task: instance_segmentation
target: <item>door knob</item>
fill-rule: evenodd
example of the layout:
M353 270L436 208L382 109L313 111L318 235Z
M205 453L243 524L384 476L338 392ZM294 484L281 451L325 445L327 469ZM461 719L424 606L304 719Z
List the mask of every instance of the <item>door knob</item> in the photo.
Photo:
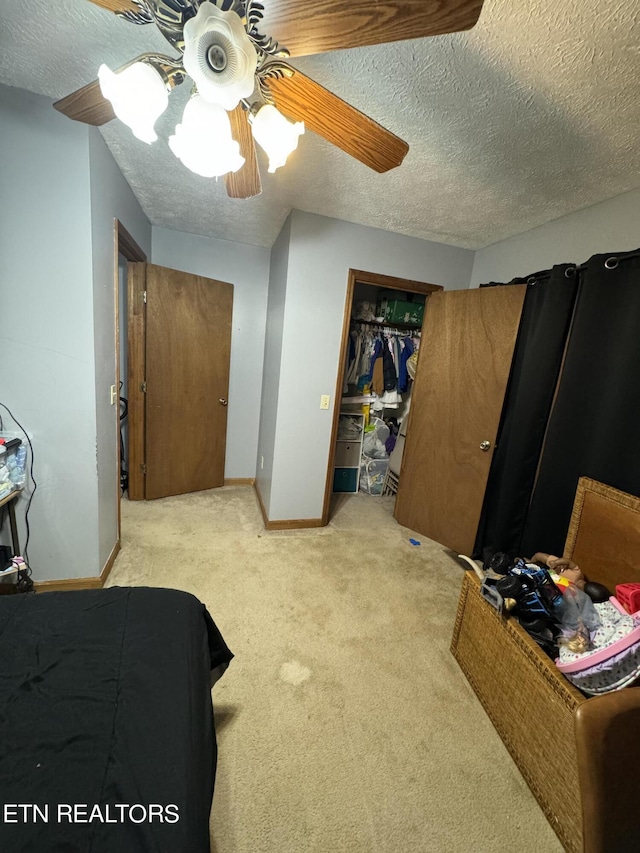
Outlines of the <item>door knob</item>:
M480 448L483 452L487 452L491 447L491 442L487 440L485 440L480 443Z
M227 406L228 404L228 403L227 399L223 398L219 398L219 401L223 406Z

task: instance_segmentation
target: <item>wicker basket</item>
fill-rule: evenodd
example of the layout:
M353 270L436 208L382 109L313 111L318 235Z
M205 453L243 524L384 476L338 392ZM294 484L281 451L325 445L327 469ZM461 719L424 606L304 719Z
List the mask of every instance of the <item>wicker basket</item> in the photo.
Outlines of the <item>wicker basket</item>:
M563 845L571 853L583 853L583 834L589 850L609 850L605 836L603 844L591 844L594 837L600 838L599 827L606 826L612 803L602 794L603 789L615 792L620 777L601 763L586 760L583 740L581 767L604 774L596 779L583 775L588 806L583 817L578 757L577 720L605 720L603 714L590 714L590 704L623 695L617 691L605 697L588 698L571 684L515 619L504 619L480 596L480 581L473 572L465 573L451 650ZM583 476L579 481L563 555L579 564L588 578L614 590L621 583L640 583L640 499ZM640 850L640 826L634 825L631 832L634 843L615 850ZM640 731L627 722L621 729L640 739ZM614 717L606 721L610 732L617 728ZM592 831L582 831L585 820Z
M575 708L588 699L569 683L553 662L514 619L505 619L481 597L479 578L472 572L465 572L451 650L558 837L570 853L582 853L582 815L575 740L573 734Z

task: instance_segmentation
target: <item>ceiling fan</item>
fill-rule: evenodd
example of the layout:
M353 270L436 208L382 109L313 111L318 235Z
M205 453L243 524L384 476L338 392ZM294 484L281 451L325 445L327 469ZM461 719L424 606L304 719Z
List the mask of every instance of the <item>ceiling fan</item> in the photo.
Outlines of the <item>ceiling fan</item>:
M156 140L153 124L167 106L170 91L190 78L194 86L182 120L168 144L191 171L207 176L224 175L229 197L250 198L262 192L254 141L258 142L269 156L271 172L284 163L305 126L380 174L400 165L409 149L407 143L293 67L287 58L459 31L471 28L477 22L484 0L317 0L313 4L296 0L88 0L136 25L155 24L178 56L145 53L113 72L101 65L98 79L53 104L57 110L75 120L98 126L118 116L145 142Z

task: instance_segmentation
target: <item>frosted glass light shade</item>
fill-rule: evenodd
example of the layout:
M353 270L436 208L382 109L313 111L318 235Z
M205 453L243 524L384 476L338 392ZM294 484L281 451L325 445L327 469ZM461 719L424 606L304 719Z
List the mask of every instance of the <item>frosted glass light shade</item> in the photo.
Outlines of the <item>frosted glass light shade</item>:
M236 107L242 98L248 98L254 91L257 53L245 30L239 14L232 10L224 11L207 0L201 3L196 16L187 21L183 30L185 46L183 59L185 70L193 79L202 98L212 103L216 103L230 111Z
M184 110L182 123L177 125L175 134L169 138L169 147L188 169L204 177L215 177L237 171L245 163L245 158L241 156L238 143L232 138L230 121L226 112L222 107L208 102L198 95L190 99Z
M168 92L164 81L158 72L146 63L137 62L116 74L104 64L99 67L98 76L102 93L112 104L117 117L130 128L136 137L148 144L158 139L154 129L155 122L168 106Z
M304 134L304 122L291 122L282 115L273 105L268 104L263 106L251 120L252 133L255 140L263 149L269 158L269 166L268 171L272 173L285 164L288 157L297 147L300 134Z

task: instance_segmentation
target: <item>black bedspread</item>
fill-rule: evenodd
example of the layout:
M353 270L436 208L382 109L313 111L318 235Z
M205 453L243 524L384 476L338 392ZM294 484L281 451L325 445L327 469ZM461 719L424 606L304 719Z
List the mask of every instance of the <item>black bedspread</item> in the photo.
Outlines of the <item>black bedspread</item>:
M114 588L108 589L0 597L0 851L23 853L209 853L209 816L215 776L216 752L210 688L210 670L228 663L232 655L204 606L194 596L171 589Z

